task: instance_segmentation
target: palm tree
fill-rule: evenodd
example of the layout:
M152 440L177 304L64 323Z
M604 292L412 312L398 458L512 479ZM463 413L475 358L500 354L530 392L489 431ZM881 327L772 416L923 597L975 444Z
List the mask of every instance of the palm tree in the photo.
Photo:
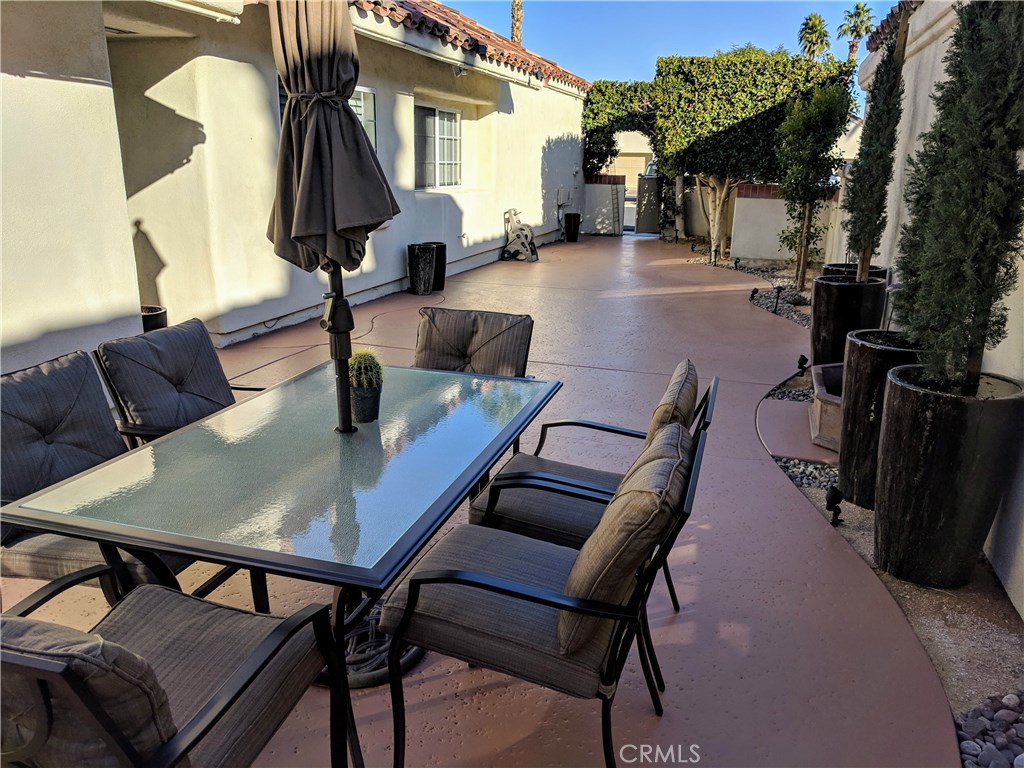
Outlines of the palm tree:
M858 2L852 11L846 11L844 15L844 22L838 27L837 34L839 38L850 37L848 62L856 62L860 40L872 32L874 26L872 14L864 2Z
M523 5L523 0L512 0L512 18L511 41L515 43L522 44Z
M830 39L823 17L816 13L811 13L806 17L799 31L799 38L802 51L807 58L814 59L820 58L830 51Z

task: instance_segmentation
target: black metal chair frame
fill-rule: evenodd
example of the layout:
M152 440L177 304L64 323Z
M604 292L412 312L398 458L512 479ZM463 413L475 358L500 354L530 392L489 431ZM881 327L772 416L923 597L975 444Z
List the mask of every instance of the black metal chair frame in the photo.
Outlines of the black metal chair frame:
M52 728L53 714L49 702L52 691L61 691L77 710L83 723L101 737L115 757L126 766L175 766L211 730L288 641L307 624L312 624L317 644L326 659L331 711L336 713L347 709L350 735L354 734L352 713L348 705L348 692L332 629L329 606L310 605L284 620L252 653L211 698L175 735L144 760L77 676L64 663L40 659L11 651L0 651L0 671L4 676L15 672L34 677L38 683L38 693L31 705L38 723L27 742L1 754L3 765L12 765L29 759L44 744ZM5 614L24 617L70 587L110 574L111 566L98 565L55 580L21 601ZM329 729L332 765L345 765L346 748L335 728L333 718Z
M414 613L422 586L429 584L453 584L476 588L587 616L611 619L617 621L600 681L611 693L598 692L597 698L602 699L602 737L605 765L614 768L615 762L611 723L611 708L618 681L635 638L646 625L646 605L656 576L664 565L674 542L691 513L707 437L707 429L699 429L683 508L644 564L637 571L635 588L625 606L581 599L480 573L460 570L438 570L415 573L410 577L407 604L393 637L401 638ZM389 661L395 741L394 765L399 768L404 765L405 739L405 712L402 679L398 673L399 655L396 650L401 643L393 643ZM534 478L519 481L534 487L582 499L600 501L604 495L579 487L574 487ZM647 642L637 642L638 654L650 688L649 664Z

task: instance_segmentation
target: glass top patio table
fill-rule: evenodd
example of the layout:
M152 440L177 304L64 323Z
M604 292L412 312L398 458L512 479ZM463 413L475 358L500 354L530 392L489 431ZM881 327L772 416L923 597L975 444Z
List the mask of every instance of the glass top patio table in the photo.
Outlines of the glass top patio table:
M463 497L532 421L560 387L561 383L405 368L386 367L379 420L346 435L338 434L333 364L327 363L120 457L3 508L3 519L26 527L106 541L128 547L171 552L328 583L378 591L384 590L461 502Z

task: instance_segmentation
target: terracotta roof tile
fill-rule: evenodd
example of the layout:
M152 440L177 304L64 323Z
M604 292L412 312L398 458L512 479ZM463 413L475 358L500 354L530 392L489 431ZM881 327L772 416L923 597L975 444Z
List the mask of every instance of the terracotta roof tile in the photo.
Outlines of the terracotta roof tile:
M554 81L585 91L591 86L588 82L563 69L554 63L497 34L457 11L432 0L348 0L351 6L384 19L388 19L409 29L438 38L461 50L473 53L492 63L505 64L528 74L538 73L544 82Z
M910 15L922 4L923 0L900 0L896 5L892 6L888 14L868 37L866 47L870 52L874 52L884 44L891 35L895 35L899 25L899 19L901 11L905 7Z

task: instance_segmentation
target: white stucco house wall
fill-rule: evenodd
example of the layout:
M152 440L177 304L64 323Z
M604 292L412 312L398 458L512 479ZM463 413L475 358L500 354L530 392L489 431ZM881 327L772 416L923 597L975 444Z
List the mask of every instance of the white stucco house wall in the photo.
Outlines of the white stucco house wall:
M272 200L280 124L280 100L266 5L248 0L193 0L124 2L25 0L0 5L0 88L2 92L2 328L0 366L6 372L141 330L139 303L165 305L172 324L198 315L220 346L319 315L324 281L277 258L265 234ZM407 288L406 245L435 239L446 242L449 275L495 260L505 242L503 213L515 207L542 243L559 237L558 202L573 204L583 193L580 119L587 82L435 2L349 0L361 61L359 108L403 213L371 236L362 269L345 276L346 292L354 304ZM426 133L443 150L425 157Z
M900 228L907 220L908 214L901 192L906 186L909 169L908 160L920 146L922 133L930 128L936 112L932 96L935 84L946 78L943 59L947 52L956 21L953 2L944 0L912 4L903 72L905 92L895 155L894 173L887 202L887 225L881 242L878 263L891 267L895 262ZM985 550L990 561L1018 611L1024 616L1024 461L1022 459L991 531ZM1006 339L995 348L986 352L983 362L984 370L1024 380L1024 278L1005 300L1009 313ZM865 90L869 89L880 58L879 49L887 34L895 34L897 23L895 9L870 39L867 46L872 52L860 66L860 85Z

